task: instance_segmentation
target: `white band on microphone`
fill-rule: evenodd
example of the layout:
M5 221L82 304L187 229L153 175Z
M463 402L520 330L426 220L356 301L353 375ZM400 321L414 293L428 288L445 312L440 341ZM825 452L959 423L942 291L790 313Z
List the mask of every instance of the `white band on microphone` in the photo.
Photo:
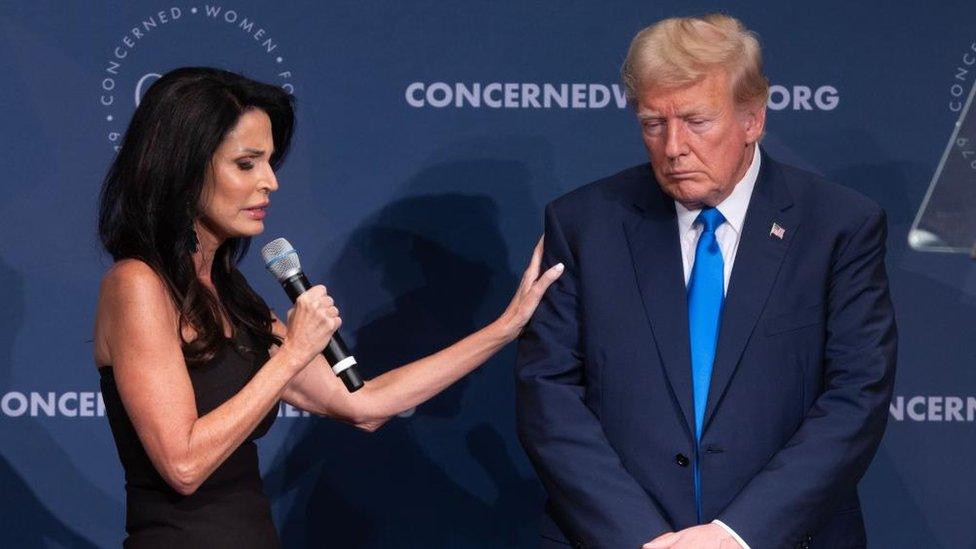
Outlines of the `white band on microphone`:
M356 359L352 356L348 356L335 364L331 367L335 375L339 375L340 373L353 366L357 364Z

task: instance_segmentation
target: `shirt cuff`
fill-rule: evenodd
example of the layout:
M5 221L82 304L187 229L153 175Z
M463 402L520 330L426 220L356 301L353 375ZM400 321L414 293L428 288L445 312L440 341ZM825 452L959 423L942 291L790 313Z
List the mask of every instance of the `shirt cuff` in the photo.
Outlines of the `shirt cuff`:
M716 519L712 522L718 525L728 532L739 544L743 549L751 549L749 545L731 528L720 520Z

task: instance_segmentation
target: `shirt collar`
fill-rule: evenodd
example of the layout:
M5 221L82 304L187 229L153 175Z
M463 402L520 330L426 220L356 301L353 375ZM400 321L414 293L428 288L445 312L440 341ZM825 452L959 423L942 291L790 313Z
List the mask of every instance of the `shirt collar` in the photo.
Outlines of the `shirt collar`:
M737 234L741 234L743 224L754 187L758 177L761 161L761 157L758 144L754 148L753 158L749 168L743 177L734 187L730 195L716 206L727 222ZM702 208L691 210L676 201L675 202L679 230L679 234L684 234L692 228Z

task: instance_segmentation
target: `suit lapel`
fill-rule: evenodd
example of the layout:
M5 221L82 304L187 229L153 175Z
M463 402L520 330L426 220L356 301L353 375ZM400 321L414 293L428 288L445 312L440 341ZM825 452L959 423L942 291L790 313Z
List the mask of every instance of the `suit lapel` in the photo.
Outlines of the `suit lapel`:
M674 202L661 192L652 176L647 182L646 194L634 204L635 210L624 224L641 297L662 364L690 434L694 432L693 398L691 380L688 318L686 294Z
M751 198L737 252L723 309L720 331L704 419L704 429L708 428L709 423L741 358L746 345L763 310L786 253L799 227L799 222L780 168L763 152L761 169ZM773 234L774 223L783 230L780 236Z

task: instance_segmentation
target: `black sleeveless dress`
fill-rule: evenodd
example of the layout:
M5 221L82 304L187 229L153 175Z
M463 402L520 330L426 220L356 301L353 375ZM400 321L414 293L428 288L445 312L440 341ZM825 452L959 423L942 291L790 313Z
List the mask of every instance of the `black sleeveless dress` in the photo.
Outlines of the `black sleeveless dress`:
M125 473L127 548L275 548L281 545L271 517L270 504L263 490L254 440L264 435L273 423L277 414L277 406L272 408L254 431L214 472L192 495L182 496L167 484L151 463L124 408L115 384L112 366L100 367L100 383L106 411ZM189 368L198 414L202 416L217 407L240 391L268 359L267 351L259 353L249 352L241 344L250 339L244 335L226 340L214 358L206 364Z

